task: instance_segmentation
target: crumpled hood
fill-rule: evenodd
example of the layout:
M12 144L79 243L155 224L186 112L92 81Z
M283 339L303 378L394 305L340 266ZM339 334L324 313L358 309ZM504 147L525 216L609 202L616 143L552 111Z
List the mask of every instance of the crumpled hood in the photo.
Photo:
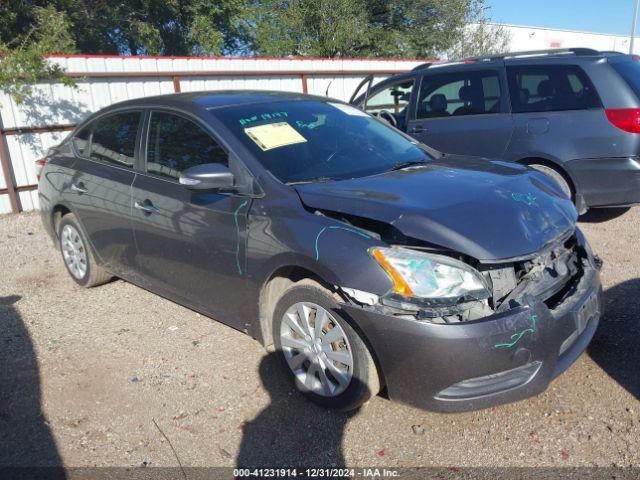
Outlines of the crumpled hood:
M572 203L548 177L536 171L511 163L452 155L416 168L411 168L358 179L296 185L296 189L303 203L309 207L354 215L391 224L405 235L465 254L480 260L498 260L532 254L575 226L577 213Z

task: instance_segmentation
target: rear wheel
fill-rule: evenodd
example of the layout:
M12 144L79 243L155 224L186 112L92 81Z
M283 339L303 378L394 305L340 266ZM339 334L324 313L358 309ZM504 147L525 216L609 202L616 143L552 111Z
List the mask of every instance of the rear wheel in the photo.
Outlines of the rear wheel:
M570 184L564 175L558 170L552 167L542 164L531 163L527 165L536 170L541 172L553 179L560 187L563 192L571 199L573 199L573 192L572 188Z
M76 283L84 287L91 287L103 284L110 280L113 277L107 272L95 261L95 257L74 215L70 213L62 217L58 226L59 245L63 260L69 274Z
M313 402L324 407L342 410L351 410L357 408L379 392L380 385L376 367L372 357L365 343L355 330L338 312L338 304L332 294L315 281L304 280L295 284L282 294L275 307L273 322L273 333L275 345L297 388Z

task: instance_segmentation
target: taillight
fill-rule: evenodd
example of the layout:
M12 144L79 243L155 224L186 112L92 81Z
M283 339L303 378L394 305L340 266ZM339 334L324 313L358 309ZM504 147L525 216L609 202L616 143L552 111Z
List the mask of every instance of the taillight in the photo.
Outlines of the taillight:
M43 168L46 162L45 159L39 159L35 161L36 167L36 177L38 181L40 180L40 176Z
M632 133L640 133L640 109L633 108L631 109L606 109L605 112L608 119L614 126L624 131Z

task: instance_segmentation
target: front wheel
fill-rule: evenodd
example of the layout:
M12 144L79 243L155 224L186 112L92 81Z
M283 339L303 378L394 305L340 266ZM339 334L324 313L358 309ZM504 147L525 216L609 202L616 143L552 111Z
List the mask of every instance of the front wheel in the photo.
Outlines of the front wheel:
M310 280L304 280L295 284L284 293L276 304L273 321L273 333L275 345L297 388L308 398L320 406L341 410L353 410L379 393L380 385L376 367L372 357L365 343L355 330L338 312L338 304L332 295L318 283Z

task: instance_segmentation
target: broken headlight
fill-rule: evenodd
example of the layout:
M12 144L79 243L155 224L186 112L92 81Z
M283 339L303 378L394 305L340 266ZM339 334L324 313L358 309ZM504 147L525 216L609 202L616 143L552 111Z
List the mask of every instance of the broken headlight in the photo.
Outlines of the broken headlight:
M370 250L371 254L391 278L394 284L393 293L419 300L425 300L435 304L446 304L451 305L464 301L482 299L490 296L489 289L482 275L470 266L460 261L446 256L421 252L400 247L390 248L377 247Z

